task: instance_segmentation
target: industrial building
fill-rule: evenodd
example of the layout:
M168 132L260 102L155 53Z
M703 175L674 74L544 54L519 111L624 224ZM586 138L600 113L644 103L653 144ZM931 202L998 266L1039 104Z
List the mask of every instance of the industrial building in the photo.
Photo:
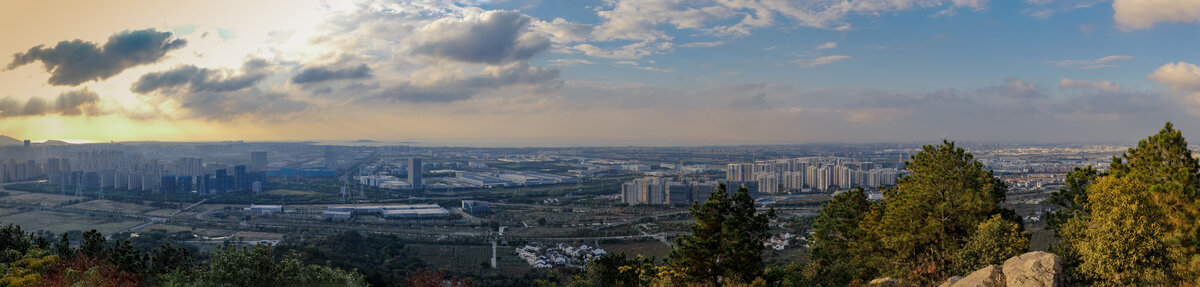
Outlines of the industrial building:
M264 215L279 214L283 212L282 205L259 205L251 204L250 207L244 208L243 211L250 214Z
M449 216L449 211L435 204L414 204L410 205L346 205L328 206L326 211L323 213L323 217L329 219L348 219L360 215L379 215L385 218L400 218L404 219L421 218L439 218Z
M489 202L473 200L462 200L462 210L474 216L482 216L487 215L492 213L492 208Z

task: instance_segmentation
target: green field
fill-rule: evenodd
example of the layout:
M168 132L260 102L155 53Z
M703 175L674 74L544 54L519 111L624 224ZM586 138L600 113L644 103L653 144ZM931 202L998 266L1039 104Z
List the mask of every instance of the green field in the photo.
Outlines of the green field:
M100 217L93 217L71 214L42 211L32 211L8 215L0 217L0 223L20 225L26 231L46 230L57 234L73 230L85 231L94 229L106 234L112 234L138 225L144 222L123 219Z

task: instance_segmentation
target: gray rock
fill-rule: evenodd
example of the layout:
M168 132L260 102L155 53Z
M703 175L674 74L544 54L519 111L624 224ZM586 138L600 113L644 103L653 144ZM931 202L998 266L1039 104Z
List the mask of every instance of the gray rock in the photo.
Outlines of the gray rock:
M947 286L954 287L998 287L1005 286L1006 281L1005 279L1006 275L1002 270L1001 266L997 265L991 265L973 272L965 277L952 283Z
M949 278L948 277L947 281L939 285L938 287L949 287L951 286L958 281L959 281L964 278L961 276L954 276Z
M1053 287L1066 286L1067 282L1067 275L1063 269L1061 259L1055 254L1040 251L1036 251L1023 254L1009 259L1004 262L1002 269L1008 287Z

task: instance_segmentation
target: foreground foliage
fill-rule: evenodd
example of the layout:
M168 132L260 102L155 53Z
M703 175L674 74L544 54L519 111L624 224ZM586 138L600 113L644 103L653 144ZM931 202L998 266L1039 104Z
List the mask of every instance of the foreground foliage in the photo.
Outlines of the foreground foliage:
M1137 146L1114 158L1108 173L1102 174L1079 168L1070 175L1068 183L1075 186L1054 194L1057 204L1064 207L1056 216L1065 218L1056 230L1062 241L1053 247L1053 251L1063 256L1077 283L1102 286L1155 285L1200 286L1200 223L1197 218L1200 214L1200 162L1192 154L1181 132L1168 122L1158 133L1140 141Z

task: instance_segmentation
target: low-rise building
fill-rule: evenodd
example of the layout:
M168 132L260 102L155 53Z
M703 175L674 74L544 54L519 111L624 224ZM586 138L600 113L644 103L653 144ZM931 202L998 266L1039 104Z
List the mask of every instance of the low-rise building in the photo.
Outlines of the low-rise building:
M247 208L243 208L244 212L251 214L263 215L267 215L276 214L282 213L282 205L258 205L252 204Z

